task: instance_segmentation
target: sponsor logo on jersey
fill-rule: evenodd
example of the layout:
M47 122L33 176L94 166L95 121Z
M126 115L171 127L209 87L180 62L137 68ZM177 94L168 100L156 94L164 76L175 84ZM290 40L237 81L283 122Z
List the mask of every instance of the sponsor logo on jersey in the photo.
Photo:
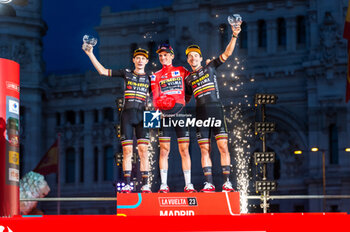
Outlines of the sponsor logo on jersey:
M155 81L156 80L156 76L155 75L151 75L151 81Z
M172 77L175 77L180 75L180 72L178 71L173 71L172 73Z

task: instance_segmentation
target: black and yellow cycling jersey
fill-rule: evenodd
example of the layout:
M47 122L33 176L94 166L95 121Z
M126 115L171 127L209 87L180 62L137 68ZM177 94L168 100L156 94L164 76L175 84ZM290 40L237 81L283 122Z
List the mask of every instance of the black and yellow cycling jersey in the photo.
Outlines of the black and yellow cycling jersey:
M203 105L207 103L215 102L219 103L220 101L219 91L218 87L216 74L216 70L219 66L225 62L221 56L211 61L208 65L203 67L198 70L193 72L188 76L185 79L188 94L193 94L195 98L197 106Z
M144 110L149 96L150 90L150 77L146 74L137 74L127 69L114 70L108 69L108 76L115 77L123 77L125 85L124 98L124 109L137 109Z

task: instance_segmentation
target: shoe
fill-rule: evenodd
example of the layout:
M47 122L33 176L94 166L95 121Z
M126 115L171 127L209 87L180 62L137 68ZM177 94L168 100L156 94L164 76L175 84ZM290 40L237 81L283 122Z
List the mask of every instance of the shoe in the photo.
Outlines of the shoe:
M191 184L187 184L184 189L184 192L189 193L197 192L194 188L193 184L189 183Z
M226 181L223 185L222 188L222 192L233 192L235 191L233 187L232 188L232 183L230 181Z
M158 192L159 193L169 193L170 192L169 188L167 184L161 184L160 188Z
M204 187L200 192L211 193L211 192L215 192L215 186L212 184L208 182L203 183L205 184Z
M150 186L147 184L146 184L142 186L141 191L143 193L152 193L151 190Z
M133 189L131 186L132 185L127 184L126 185L122 187L121 192L122 193L131 193Z

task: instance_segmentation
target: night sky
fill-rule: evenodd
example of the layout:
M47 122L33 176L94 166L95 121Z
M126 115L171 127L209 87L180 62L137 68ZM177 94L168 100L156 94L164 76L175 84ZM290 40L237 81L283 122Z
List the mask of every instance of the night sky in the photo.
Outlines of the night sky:
M149 8L161 6L170 6L173 0L130 0L126 1L114 0L71 0L51 1L45 0L43 3L43 18L48 26L48 31L44 38L44 58L46 65L46 74L62 74L83 73L88 70L93 70L94 68L88 60L85 54L81 49L83 34L89 34L97 36L97 32L93 29L100 24L100 17L101 9L105 6L110 6L113 12ZM98 55L98 50L95 48L95 54Z

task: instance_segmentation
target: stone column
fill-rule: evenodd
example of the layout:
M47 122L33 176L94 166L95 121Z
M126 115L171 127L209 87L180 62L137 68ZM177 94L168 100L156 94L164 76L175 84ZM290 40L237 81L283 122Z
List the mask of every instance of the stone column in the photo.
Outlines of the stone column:
M286 30L287 47L287 51L291 53L294 53L296 50L296 19L295 17L291 17L286 19L286 26L287 32Z
M94 180L94 172L90 170L94 170L94 149L92 135L92 126L94 122L94 114L93 110L88 110L84 112L85 114L83 134L84 134L84 159L85 157L84 167L86 171L84 173L85 177L84 179L85 185L91 185L91 184Z
M98 146L98 182L101 183L104 179L104 167L103 169L104 162L103 157L104 159L103 148L103 147L100 143Z
M79 184L80 177L79 179L80 173L80 150L78 145L76 145L74 146L75 156L75 180L74 182L76 185Z
M255 56L257 53L257 43L258 45L257 36L257 22L253 21L255 22L247 22L248 28L248 55L251 56Z
M273 20L266 21L267 27L267 52L268 54L272 54L276 53L277 43L278 43L277 38L277 25L276 20L273 19Z

